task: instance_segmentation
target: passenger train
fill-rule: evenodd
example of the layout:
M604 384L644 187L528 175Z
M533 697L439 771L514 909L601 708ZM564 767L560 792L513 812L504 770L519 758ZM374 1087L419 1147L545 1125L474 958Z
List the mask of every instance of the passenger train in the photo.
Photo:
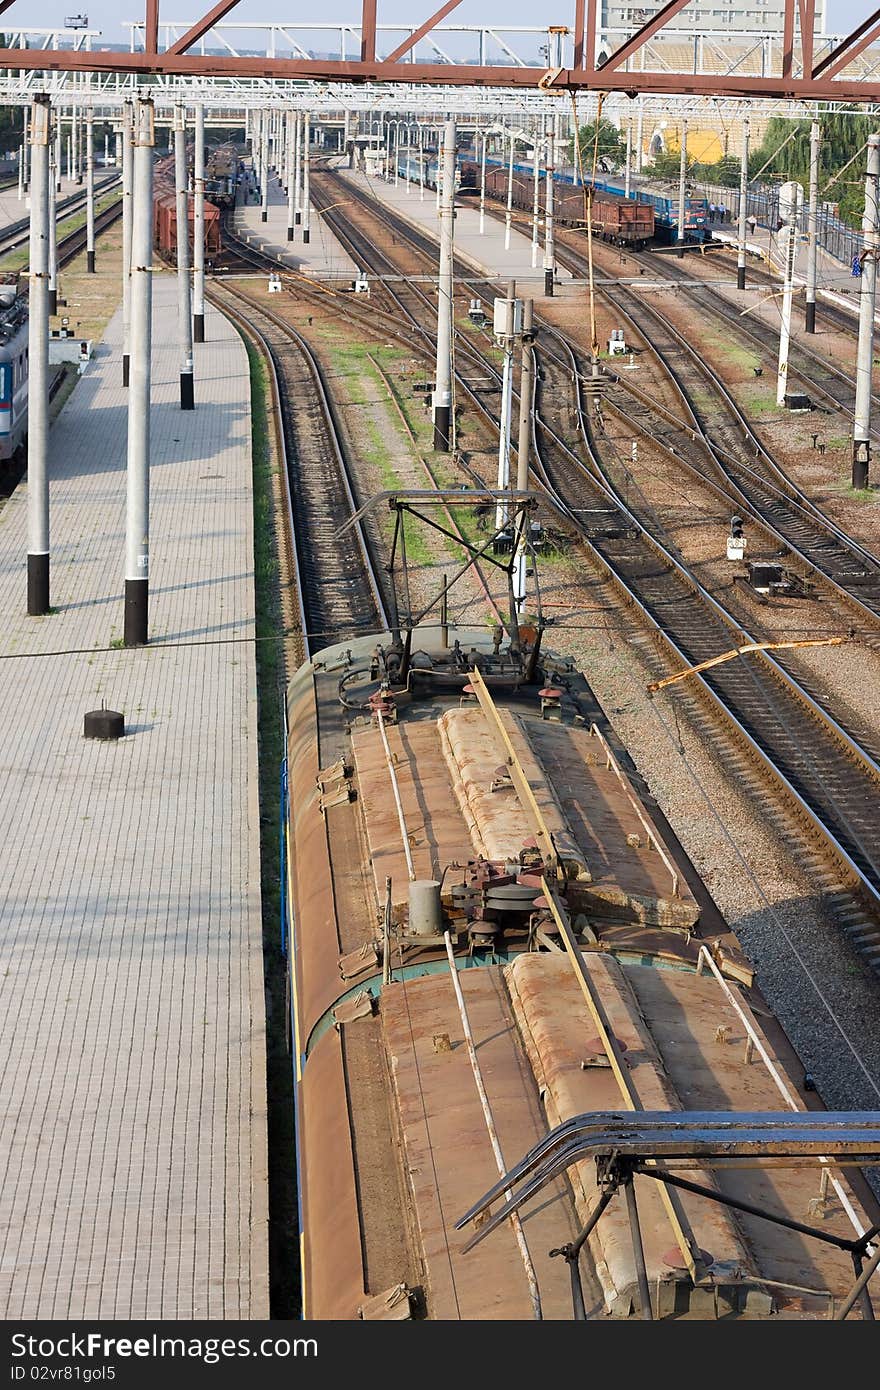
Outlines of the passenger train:
M18 293L16 285L0 284L0 466L10 461L26 440L28 416L28 315L26 298Z

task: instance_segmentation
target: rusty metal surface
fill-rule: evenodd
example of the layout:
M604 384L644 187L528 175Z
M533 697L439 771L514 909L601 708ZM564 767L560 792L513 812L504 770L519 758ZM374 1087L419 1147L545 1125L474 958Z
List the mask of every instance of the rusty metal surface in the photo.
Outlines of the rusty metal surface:
M416 876L424 879L440 878L444 866L454 861L465 862L473 855L472 845L454 798L450 794L449 774L435 720L406 719L385 728L394 761ZM408 875L401 837L380 735L376 728L362 728L352 734L352 746L357 774L358 794L365 825L377 906L385 903L385 875L392 876L392 899L398 918L400 908L406 904Z
M545 1106L551 1127L583 1112L621 1109L621 1095L610 1068L580 1066L589 1057L584 1045L594 1032L574 974L566 957L531 955L521 957L506 971L514 1006L532 1064L546 1089ZM627 1072L643 1106L650 1110L679 1109L679 1103L620 965L610 958L588 954L585 964L601 999L616 1039L626 1047ZM636 1279L628 1219L623 1204L612 1204L589 1244L602 1284L607 1307L613 1315L627 1316L632 1312ZM749 1270L751 1261L728 1214L719 1208L687 1198L682 1205L695 1248L709 1252L715 1261L731 1270ZM649 1280L676 1280L666 1257L676 1240L657 1185L645 1178L636 1178L636 1187ZM594 1164L585 1161L571 1170L580 1219L585 1222L598 1197Z
M465 1045L452 982L442 975L394 984L383 990L381 1005L384 1031L399 1108L406 1163L426 1266L429 1317L444 1319L528 1319L531 1315L528 1287L512 1233L506 1227L474 1255L460 1255L464 1238L453 1230L455 1218L498 1176ZM547 1130L534 1079L520 1045L500 968L465 970L460 977L492 1110L505 1157L510 1159ZM525 1232L535 1264L546 1318L570 1318L569 1279L563 1261L549 1259L548 1251L571 1239L574 1229L573 1208L564 1184L559 1183L554 1196L525 1222Z
M627 1046L626 1060L632 1080L646 1109L779 1111L783 1104L767 1070L756 1061L744 1064L744 1038L736 1029L737 1020L712 980L684 972L618 964L589 954L586 963L613 1023L615 1036ZM521 957L507 973L532 1062L546 1089L547 1114L553 1126L584 1112L620 1109L619 1093L609 1069L582 1066L589 1023L567 962L548 956ZM698 1246L712 1258L711 1277L721 1283L737 1284L737 1271L808 1288L843 1293L853 1278L848 1257L752 1217L731 1214L699 1198L688 1196L685 1207ZM819 1217L827 1230L850 1237L853 1233L832 1191L822 1213L809 1205L819 1192L818 1166L795 1169L704 1169L698 1180L734 1197L760 1204L801 1222ZM589 1246L604 1278L609 1311L626 1314L632 1310L635 1278L626 1212L622 1204L611 1204ZM688 1284L683 1270L676 1273L677 1256L656 1184L645 1177L635 1179L650 1279ZM593 1163L585 1160L570 1170L583 1220L595 1204L598 1191ZM812 1315L824 1316L828 1301L773 1289L781 1305ZM690 1296L692 1314L701 1306ZM730 1027L719 1040L718 1028Z
M537 719L528 721L525 726L536 753L546 767L573 830L592 868L593 880L584 891L601 916L613 916L615 908L624 908L645 924L688 925L696 921L699 911L692 893L680 875L679 899L672 899L670 875L659 853L647 846L645 831L613 772L605 767L593 740L582 730ZM662 841L662 834L643 806L644 813L658 840Z
M769 1073L756 1056L749 1064L745 1060L746 1031L711 978L633 967L626 973L683 1107L696 1110L771 1111L782 1108L781 1097ZM814 1220L829 1232L848 1237L854 1233L832 1189L819 1205L820 1174L817 1168L747 1170L729 1169L715 1173L719 1189L732 1196L805 1221ZM815 1242L784 1232L764 1221L741 1214L737 1219L761 1272L772 1279L843 1293L852 1282L852 1264L847 1254L830 1248L818 1250ZM751 1014L750 1023L763 1038L759 1017ZM747 993L738 992L741 1004L747 1008ZM764 1039L772 1056L773 1046Z
M349 1125L348 1101L339 1034L331 1029L315 1044L304 1072L300 1095L302 1122L301 1180L305 1242L305 1267L303 1271L304 1317L319 1319L354 1319L365 1295L354 1164Z
M324 820L318 807L319 793L316 780L319 768L317 722L311 667L303 667L290 685L288 697L289 742L288 747L291 822L294 862L293 885L296 928L298 988L301 1033L304 1044L315 1022L341 993L338 963L341 948L336 921L333 886Z

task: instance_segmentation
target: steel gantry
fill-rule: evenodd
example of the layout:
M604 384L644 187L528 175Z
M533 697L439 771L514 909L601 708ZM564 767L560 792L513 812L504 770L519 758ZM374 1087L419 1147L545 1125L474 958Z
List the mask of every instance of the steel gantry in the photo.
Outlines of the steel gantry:
M458 32L475 36L473 56L453 61L436 36L462 0L448 0L416 26L379 26L378 0L362 0L361 25L332 24L340 34L340 57L311 57L297 36L307 26L242 24L242 30L266 29L270 38L267 55L238 53L219 25L238 6L239 0L221 0L193 23L160 23L160 0L144 0L144 18L130 26L130 51L98 50L72 38L69 47L32 48L12 45L0 49L0 67L16 71L124 73L141 76L292 79L332 82L428 83L499 88L663 94L682 93L722 97L784 97L806 101L870 102L880 99L880 77L871 47L880 36L880 8L850 33L828 37L815 34L816 0L781 0L782 22L778 34L750 35L761 70L744 72L745 62L730 55L712 32L686 35L694 56L660 58L657 45L677 35L673 22L692 0L670 0L632 32L602 31L597 0L560 0L558 22L546 27L547 42L524 56L507 39L528 29L463 25ZM0 0L0 14L14 7L16 0ZM347 53L346 34L356 51ZM209 38L221 51L208 50ZM489 54L492 42L501 58Z

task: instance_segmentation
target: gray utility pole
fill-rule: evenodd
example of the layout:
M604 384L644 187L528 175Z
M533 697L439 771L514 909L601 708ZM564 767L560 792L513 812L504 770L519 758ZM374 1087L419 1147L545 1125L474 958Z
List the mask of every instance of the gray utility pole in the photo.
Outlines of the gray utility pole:
M682 126L679 183L678 216L678 246L677 255L682 258L684 254L685 231L686 177L687 155L687 120L682 120Z
M862 272L859 305L859 333L858 338L852 460L852 486L861 490L868 486L871 455L870 429L874 324L877 276L877 258L880 241L878 234L878 183L880 179L880 134L871 134L868 140L868 145L863 232Z
M631 171L633 134L632 129L632 119L630 115L627 122L627 135L624 196L629 199L631 191Z
M52 157L52 152L50 147L50 165L51 173L49 195L49 264L48 268L49 280L49 314L53 317L57 312L57 301L58 297L57 282L57 197L55 179L55 170Z
M86 168L85 172L86 184L87 273L95 273L95 211L94 168L94 146L93 113L90 107L86 114Z
M175 106L174 129L177 242L178 329L180 353L180 405L183 410L194 410L194 378L189 240L188 179L186 147L186 108L179 103Z
M287 203L287 241L293 241L295 228L295 142L296 130L295 113L289 109L286 113L286 181Z
M521 362L517 473L517 491L524 492L529 488L529 466L532 426L533 367L533 300L523 301L522 322L522 353ZM526 508L520 514L517 532L515 579L515 598L517 613L521 614L525 601L529 520L530 514Z
M785 266L781 320L776 402L779 407L784 407L787 389L794 265L799 217L803 195L801 185L793 180L781 185L779 196L780 217L785 225Z
M513 357L517 334L521 329L521 303L516 300L516 283L512 279L508 284L507 299L496 299L494 306L494 334L504 353L501 400L497 486L499 493L510 489L510 452L512 417ZM501 497L496 504L495 529L499 532L508 526L510 519L508 502Z
M267 222L269 193L268 135L269 114L265 109L261 112L260 125L260 157L261 219L263 223Z
M49 613L49 499L48 476L49 388L49 228L50 186L50 103L48 95L38 95L31 106L30 136L31 156L29 277L28 481L27 485L28 515L27 606L28 615L39 616Z
M533 185L532 218L531 261L532 268L536 268L539 244L540 196L540 141L536 122L533 138L534 142L533 151Z
M150 414L152 281L152 206L153 160L155 139L153 102L139 97L136 104L133 129L131 279L131 373L128 407L127 485L124 620L124 646L145 645L148 639Z
M433 446L435 451L448 451L452 446L452 360L453 302L454 189L456 138L456 127L453 119L445 122L441 157L442 167L438 183L441 189L437 337L435 383L432 403L434 429Z
M194 179L193 305L193 338L197 344L205 341L205 147L205 123L204 106L197 102L195 110Z
M748 118L744 118L742 126L741 161L738 233L737 268L737 288L742 291L746 285L746 248L748 204L748 167L750 130Z
M62 125L60 111L59 109L57 116L55 127L55 146L54 177L53 182L56 193L62 191Z
M505 250L509 250L511 241L512 202L513 188L513 172L515 137L511 132L508 172L507 195L505 218L505 240L504 244Z
M545 230L543 259L544 281L544 295L552 297L554 290L555 262L554 213L554 182L555 164L558 145L558 114L554 112L551 119L548 150L545 162Z
M811 122L808 222L807 273L806 278L806 305L805 328L808 333L815 333L818 226L818 189L820 150L820 126L818 121Z
M127 98L123 105L122 150L122 282L123 335L122 381L124 388L129 386L131 329L131 275L132 249L132 180L133 158L132 138L133 130L133 102Z
M310 112L305 112L303 116L303 178L302 201L302 238L304 244L309 244L310 236Z
M481 172L479 218L479 234L483 236L485 229L486 166L486 151L487 137L484 129L481 136L481 149L480 162ZM419 130L420 195L421 200L424 196L424 170L422 141L423 129L420 125Z
M302 173L301 148L302 132L302 114L297 110L295 118L294 155L294 225L298 227L301 223L301 195Z

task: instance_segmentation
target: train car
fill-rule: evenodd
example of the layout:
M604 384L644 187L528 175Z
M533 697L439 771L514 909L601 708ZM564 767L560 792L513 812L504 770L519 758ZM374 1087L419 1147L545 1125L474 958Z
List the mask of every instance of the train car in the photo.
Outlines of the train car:
M655 215L651 205L611 194L594 193L591 205L592 233L613 244L640 249L649 244L655 234ZM554 216L561 225L584 229L586 224L586 207L583 187L569 184L554 185ZM528 212L533 211L534 189L533 174L514 166L512 190L512 205L520 210ZM486 195L506 204L508 188L509 170L502 165L486 166ZM543 190L541 194L543 215Z
M25 442L27 434L28 412L28 310L26 297L19 294L17 284L0 284L0 464L10 461Z
M177 252L177 220L176 197L173 188L169 189L167 185L157 187L154 193L154 244L165 259L175 261ZM205 199L205 255L209 258L219 255L221 249L220 210L216 204ZM190 198L188 209L190 254L192 258L194 242L194 208Z
M212 150L205 163L205 193L207 198L220 207L230 207L235 206L241 170L241 161L237 151L233 145L223 145Z
M592 182L596 192L639 204L646 210L653 210L654 224L650 237L662 243L672 243L678 238L678 188L646 180L632 187L627 198L624 176L599 173ZM689 242L704 242L712 236L706 198L687 197L685 201L685 240ZM506 200L508 161L489 156L486 161L487 192L491 173L496 197L503 184L503 195ZM576 196L580 188L573 171L558 171L553 175L556 194L555 203L559 204L565 197L565 190L571 190ZM515 204L518 190L533 186L533 167L531 163L513 162ZM474 163L472 151L464 151L460 157L467 163ZM527 204L530 209L532 195L529 191ZM641 227L638 232L638 240L643 241Z
M768 1122L820 1122L820 1114L792 1115L779 1091L786 1087L803 1111L815 1111L816 1096L803 1097L804 1072L756 984L754 972L645 789L583 676L568 657L545 649L534 627L499 643L484 631L460 630L444 638L434 625L406 634L373 634L327 647L299 670L288 688L288 863L285 873L301 1211L303 1316L316 1319L559 1319L645 1316L644 1298L655 1318L826 1318L854 1279L851 1253L764 1219L762 1213L803 1224L824 1187L822 1148L803 1166L776 1168ZM849 1238L877 1222L877 1202L858 1170L831 1168L835 1197L821 1206L820 1237ZM654 1126L675 1136L695 1192L665 1187L651 1156L634 1177L622 1154L650 1153ZM537 1187L517 1231L501 1197L527 1159ZM731 1159L744 1127L751 1137L747 1163L730 1166L709 1151L710 1130Z

